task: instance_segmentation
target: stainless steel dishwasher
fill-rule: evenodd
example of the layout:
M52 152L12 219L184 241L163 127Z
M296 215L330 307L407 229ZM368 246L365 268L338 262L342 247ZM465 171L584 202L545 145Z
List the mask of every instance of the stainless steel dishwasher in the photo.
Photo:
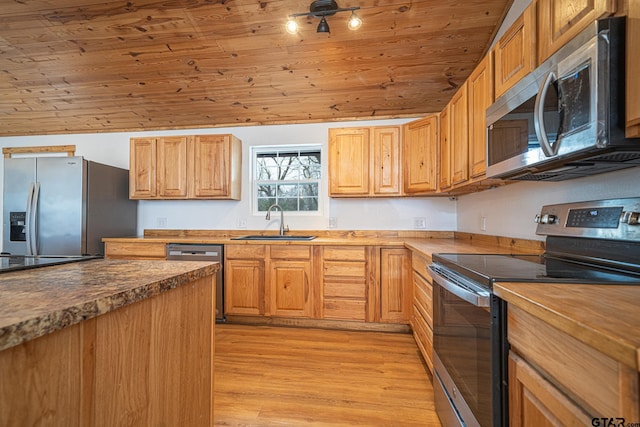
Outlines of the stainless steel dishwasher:
M204 261L219 262L221 266L216 275L216 323L221 323L225 322L224 309L224 278L223 269L224 265L223 254L223 245L195 244L185 244L169 243L166 247L166 254L167 260L200 261Z

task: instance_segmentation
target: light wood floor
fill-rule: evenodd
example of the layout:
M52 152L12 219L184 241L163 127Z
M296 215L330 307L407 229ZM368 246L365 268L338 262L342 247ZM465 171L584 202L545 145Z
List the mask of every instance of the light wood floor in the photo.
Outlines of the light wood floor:
M411 335L371 332L357 332L279 327L228 325L216 325L215 390L215 426L440 426L433 404L433 391L429 375Z

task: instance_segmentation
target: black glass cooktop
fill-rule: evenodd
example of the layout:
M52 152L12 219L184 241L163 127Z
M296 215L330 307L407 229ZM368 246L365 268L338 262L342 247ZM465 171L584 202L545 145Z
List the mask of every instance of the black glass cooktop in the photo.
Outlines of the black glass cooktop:
M432 260L470 279L491 288L493 281L560 282L598 284L635 284L640 285L640 272L629 271L547 257L542 255L465 254L434 254Z
M12 255L4 255L0 255L0 273L48 266L95 259L101 257L93 256L34 256Z

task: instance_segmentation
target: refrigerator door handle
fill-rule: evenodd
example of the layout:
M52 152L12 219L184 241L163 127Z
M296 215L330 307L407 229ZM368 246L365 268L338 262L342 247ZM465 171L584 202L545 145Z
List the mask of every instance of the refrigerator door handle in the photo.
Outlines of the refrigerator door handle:
M33 255L39 255L38 250L38 214L39 200L40 182L36 182L34 189L34 195L32 203L32 214L33 226L31 232L32 232L32 236L31 240L32 244L32 251Z
M35 184L32 182L30 185L28 195L26 210L26 219L25 223L26 233L26 251L27 255L32 255L32 242L31 244L32 236L32 205L34 193Z
M31 183L26 216L27 216L27 255L38 255L37 242L37 216L39 200L39 196L40 182Z

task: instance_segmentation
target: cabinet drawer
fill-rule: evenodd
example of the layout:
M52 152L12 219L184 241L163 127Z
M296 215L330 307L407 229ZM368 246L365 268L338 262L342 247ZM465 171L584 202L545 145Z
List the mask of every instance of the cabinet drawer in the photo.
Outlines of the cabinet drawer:
M414 339L416 342L431 372L433 372L433 333L431 328L427 324L425 320L414 305L414 313L411 320L411 325L413 332Z
M266 258L266 245L225 245L224 250L226 259L255 259L257 258L262 259Z
M555 384L573 400L577 401L591 416L606 417L615 414L620 417L632 418L638 416L638 372L613 359L590 346L559 330L547 323L516 307L509 305L508 312L508 338L513 350L529 363L545 374L551 382Z
M412 268L431 284L431 277L428 272L427 268L431 263L431 259L430 259L415 252L412 252Z
M365 247L361 246L327 246L323 248L323 260L352 261L366 261L366 252Z
M414 305L421 313L431 328L433 325L433 312L432 289L431 284L426 281L418 274L415 271L413 275L414 283Z
M330 276L357 279L364 281L366 278L366 262L350 262L328 261L323 262L323 274L325 277Z
M325 297L355 298L364 299L366 298L366 291L364 282L358 283L324 281L324 290L323 292Z
M311 247L307 245L294 245L270 245L270 257L273 259L302 259L307 260L311 258Z
M350 320L365 321L366 313L366 304L364 300L346 299L341 299L325 298L323 308L324 313L323 318L329 319Z

